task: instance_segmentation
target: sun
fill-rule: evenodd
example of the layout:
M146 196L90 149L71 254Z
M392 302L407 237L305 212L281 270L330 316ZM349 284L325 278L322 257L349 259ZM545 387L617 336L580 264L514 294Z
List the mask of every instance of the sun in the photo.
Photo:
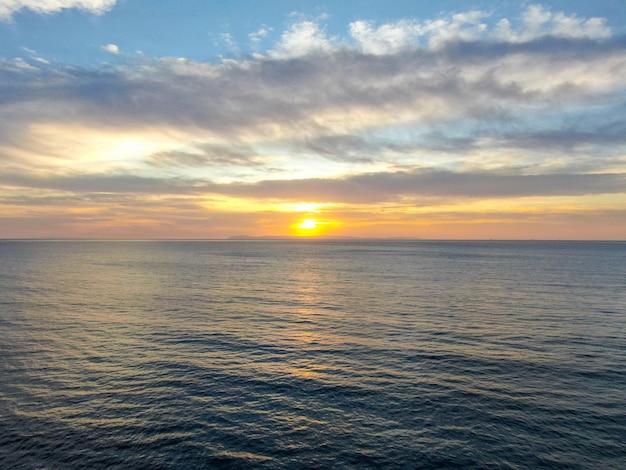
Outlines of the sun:
M290 226L291 233L296 236L303 237L316 237L328 235L329 232L338 225L337 221L329 219L320 219L312 218L310 213L307 218L302 219Z
M324 232L327 224L318 220L311 218L305 218L291 226L292 233L297 236L308 237L313 237L321 235L322 232Z
M307 230L312 230L317 228L318 224L318 222L314 219L304 219L297 227L297 228Z

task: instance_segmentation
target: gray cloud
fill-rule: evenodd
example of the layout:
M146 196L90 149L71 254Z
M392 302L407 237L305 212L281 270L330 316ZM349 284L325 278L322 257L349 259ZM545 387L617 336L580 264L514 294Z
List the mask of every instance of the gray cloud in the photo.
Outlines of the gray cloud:
M272 181L264 181L252 184L234 184L221 186L218 191L239 196L313 200L334 202L371 203L396 200L404 196L415 197L455 197L490 198L536 196L553 196L620 193L626 192L626 175L620 173L610 174L567 174L521 175L482 173L457 173L442 171L424 171L412 173L406 172L363 174L341 179L319 179Z
M593 146L614 148L619 152L626 144L626 119L607 123L586 122L577 126L567 126L555 129L520 131L513 133L504 133L500 136L503 145L508 147L532 150L545 149L557 149L565 151L575 151L583 147Z
M205 182L179 178L166 178L145 177L129 174L115 174L111 175L95 174L78 174L39 176L15 173L0 175L0 184L21 188L45 189L85 194L114 193L159 194L194 194L200 186L204 186Z
M240 183L220 184L207 181L178 178L165 179L142 177L131 175L109 175L83 174L48 177L37 177L25 175L7 175L0 178L0 183L23 187L82 193L112 193L202 195L213 194L247 198L301 200L313 200L322 202L371 203L397 200L403 197L440 197L499 198L533 196L552 196L626 193L626 175L622 173L590 174L551 174L531 175L466 172L462 173L434 170L423 170L418 172L387 172L357 175L335 179L313 179L267 180L254 183Z
M347 134L340 135L318 135L303 139L295 139L289 142L289 147L297 153L311 153L316 154L331 160L342 161L347 161L361 163L369 163L373 162L381 151L389 151L400 152L407 149L399 145L389 142L371 139L366 139L360 136Z
M158 166L187 166L192 167L215 166L227 166L231 165L242 166L253 166L261 164L263 160L254 150L251 146L239 143L235 143L228 145L202 144L195 147L196 152L158 152L150 156L150 162Z

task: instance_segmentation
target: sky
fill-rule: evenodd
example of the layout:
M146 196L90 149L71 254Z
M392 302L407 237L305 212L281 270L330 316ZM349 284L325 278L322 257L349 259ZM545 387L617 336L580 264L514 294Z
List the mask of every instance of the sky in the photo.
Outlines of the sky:
M203 239L254 236L400 237L434 239L626 239L626 4L624 0L517 2L491 0L475 1L354 0L321 2L307 0L0 0L0 238Z

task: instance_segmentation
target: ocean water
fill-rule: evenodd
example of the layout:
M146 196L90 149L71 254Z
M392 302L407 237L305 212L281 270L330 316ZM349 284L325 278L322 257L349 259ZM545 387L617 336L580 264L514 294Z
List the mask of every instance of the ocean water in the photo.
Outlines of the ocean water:
M626 469L626 242L593 242L295 241L0 241L0 469L175 468L416 468L535 468Z

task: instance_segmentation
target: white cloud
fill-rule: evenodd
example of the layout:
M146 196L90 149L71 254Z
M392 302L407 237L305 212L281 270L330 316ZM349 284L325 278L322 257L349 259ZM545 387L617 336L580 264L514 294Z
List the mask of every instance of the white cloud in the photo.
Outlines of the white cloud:
M493 37L502 41L521 42L528 41L548 35L566 38L606 39L611 35L611 30L606 24L606 20L602 18L581 18L576 15L568 15L562 12L553 13L541 5L535 4L528 7L521 15L521 25L516 31L508 19L503 19L499 21L493 31Z
M479 11L471 11L464 13L454 14L451 19L447 21L443 28L439 27L435 28L429 28L430 38L428 43L432 46L437 46L451 40L456 41L460 40L465 41L476 40L485 34L488 30L488 26L481 21L490 15L488 13Z
M385 54L397 52L402 49L420 46L422 41L426 41L429 46L434 47L440 46L450 41L459 40L474 40L485 35L489 27L481 21L489 15L485 12L477 11L464 12L447 17L422 22L414 20L401 20L397 22L384 24L376 28L372 22L364 21L358 21L351 23L349 27L351 36L365 53L378 54Z
M543 6L537 4L535 5L530 5L522 15L522 20L525 26L527 34L536 35L540 33L546 24L548 24L552 16L550 12L546 10Z
M249 33L249 38L252 43L257 44L263 40L272 30L272 28L268 27L262 27L257 31L250 34Z
M38 71L39 69L27 63L24 59L20 58L17 58L13 59L13 64L19 69L33 71Z
M453 41L472 41L482 39L493 39L517 43L529 41L550 35L555 37L570 38L603 39L611 36L611 30L606 24L606 20L601 18L581 18L575 15L568 15L562 12L553 13L540 5L531 5L522 13L519 25L516 29L508 18L500 19L491 29L485 20L491 15L487 12L475 10L430 20L422 21L405 19L377 26L371 21L355 21L349 25L349 31L352 38L363 52L378 55L394 53L404 49L419 47L441 47Z
M49 61L41 57L39 57L36 51L27 47L21 47L21 51L22 50L28 54L32 60L46 65L51 63Z
M422 25L418 23L404 20L394 23L384 24L375 28L373 22L367 21L358 21L354 22L349 25L350 34L357 42L361 48L365 53L378 54L384 54L396 51L408 46L413 43L417 42L424 32Z
M225 32L221 33L219 37L221 42L231 49L235 49L237 48L237 44L234 38L231 33Z
M112 54L117 55L120 53L120 50L118 46L114 44L105 44L107 45L102 45L101 48L104 51L108 52Z
M0 20L10 20L12 15L22 9L28 9L37 13L44 14L48 14L58 12L64 9L77 8L96 14L101 14L111 9L115 4L117 0L0 0Z
M334 40L328 38L319 24L313 21L302 21L292 25L290 29L282 33L281 40L274 50L270 52L270 56L278 58L297 57L306 55L313 52L331 51Z

